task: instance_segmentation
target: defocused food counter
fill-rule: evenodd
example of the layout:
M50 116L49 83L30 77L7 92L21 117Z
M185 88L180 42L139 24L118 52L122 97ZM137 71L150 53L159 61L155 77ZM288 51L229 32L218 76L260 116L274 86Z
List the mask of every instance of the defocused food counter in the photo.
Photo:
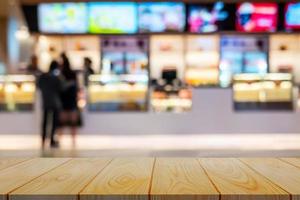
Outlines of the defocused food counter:
M264 75L250 74L243 74L235 75L234 80L233 86L234 100L234 106L235 110L293 110L295 98L294 100L293 80L291 74L274 74L269 74Z
M7 112L16 111L28 111L33 112L35 101L35 92L36 90L35 77L31 75L1 75L0 78L0 110L3 111Z
M31 36L33 53L38 57L40 70L47 71L51 61L58 58L61 52L65 52L70 59L71 67L78 72L81 90L79 103L85 119L85 126L81 132L91 134L104 133L108 134L137 133L167 134L172 133L214 133L223 132L227 133L245 132L249 133L264 132L300 132L298 105L298 87L300 83L300 38L297 14L300 3L296 2L288 3L280 2L264 3L258 2L238 3L234 1L202 3L164 2L145 3L137 1L124 3L110 2L46 3L23 5L23 10ZM19 121L32 125L39 119L40 101L33 76L15 75L2 75L0 79L0 120L9 118L11 122ZM83 63L84 58L89 58L92 62L93 75L83 77L85 67ZM29 131L3 124L4 131L17 132L37 132L37 129ZM249 6L254 13L252 17L247 18L246 23L241 23ZM27 117L22 120L20 116L21 111ZM16 66L16 73L19 73L20 66ZM116 12L104 12L107 8ZM65 13L74 13L73 18ZM268 126L269 122L275 126ZM93 13L89 18L89 12Z

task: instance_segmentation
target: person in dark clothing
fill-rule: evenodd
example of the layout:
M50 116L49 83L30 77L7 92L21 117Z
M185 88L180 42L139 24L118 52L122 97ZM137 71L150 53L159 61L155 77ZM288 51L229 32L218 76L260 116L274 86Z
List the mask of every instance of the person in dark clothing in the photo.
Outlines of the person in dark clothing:
M50 67L49 72L42 74L39 78L37 84L41 92L42 98L43 113L42 128L42 148L44 148L46 139L49 135L48 131L50 126L50 147L58 147L58 143L55 139L55 135L57 127L58 127L59 113L62 107L61 98L60 100L60 95L63 89L63 82L60 77L59 66L58 62L52 60Z
M42 73L38 66L38 57L36 55L32 55L30 59L30 62L28 66L27 67L27 72L28 74L32 74L36 76L38 76L42 74Z
M93 69L92 68L92 60L90 58L86 57L84 59L84 82L85 86L88 86L89 79L88 81L89 76L94 74L95 73Z
M66 55L65 53L61 54L61 67L62 75L67 83L68 85L67 89L66 89L61 93L62 107L62 111L60 117L61 128L62 127L70 127L71 131L72 140L73 146L74 148L76 145L77 127L79 124L79 110L77 102L78 100L78 95L79 87L78 85L76 72L74 72L71 68L71 66L69 60ZM62 135L62 133L59 134Z

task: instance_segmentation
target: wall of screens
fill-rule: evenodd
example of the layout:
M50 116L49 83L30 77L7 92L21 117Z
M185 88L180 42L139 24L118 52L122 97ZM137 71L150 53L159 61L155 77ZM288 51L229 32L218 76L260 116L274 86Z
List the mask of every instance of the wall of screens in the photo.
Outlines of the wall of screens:
M100 34L130 34L150 32L152 33L171 32L183 32L185 29L185 23L186 19L185 12L185 5L179 2L145 3L123 2L93 2L89 3L43 3L38 5L38 23L39 31L44 33L73 34L81 33Z
M300 2L281 3L267 2L252 2L230 3L219 1L211 3L196 3L188 4L181 2L94 2L84 3L80 2L56 3L42 3L35 6L36 13L32 7L24 6L25 17L28 21L29 27L36 27L32 24L37 22L37 28L31 30L44 33L55 34L126 34L149 33L168 33L172 32L181 33L205 33L234 31L250 33L275 32L283 32L300 31ZM32 20L35 13L36 20Z

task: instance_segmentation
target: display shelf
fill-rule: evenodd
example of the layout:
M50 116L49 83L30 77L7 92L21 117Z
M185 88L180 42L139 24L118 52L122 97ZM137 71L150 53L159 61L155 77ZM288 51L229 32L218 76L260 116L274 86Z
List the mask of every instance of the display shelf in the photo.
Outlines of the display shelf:
M169 86L164 87L166 88L161 89L157 87L152 91L151 99L151 103L152 111L156 112L157 113L167 112L172 113L182 113L191 111L192 107L192 91L191 89L187 87L182 87L176 88Z
M174 68L177 70L178 78L183 80L185 67L184 52L184 37L179 35L155 35L150 37L150 70L152 79L157 79L161 78L162 72L164 68Z
M89 77L88 96L88 106L90 111L143 111L147 110L148 83L148 75L93 75Z
M277 73L271 73L266 75L248 74L243 74L235 75L233 81L233 94L234 106L235 110L293 110L293 80L291 74Z
M92 66L94 71L98 72L99 70L101 56L100 47L100 37L94 36L66 36L60 35L52 36L47 35L42 35L38 37L37 43L35 49L36 54L39 58L39 66L42 71L47 71L52 60L59 60L59 57L62 52L65 52L68 56L70 60L71 65L74 70L83 70L83 61L85 57L89 57L92 61Z
M274 73L283 72L288 72L293 74L294 75L295 83L299 84L300 82L300 59L299 55L300 51L300 36L297 34L286 35L280 34L276 34L278 35L272 35L270 38L270 71Z
M186 61L185 79L186 83L192 86L214 86L218 85L219 79L219 72L218 68L219 62L219 37L215 35L209 36L187 36L186 40L186 44L187 44L185 57Z
M33 111L35 99L35 93L36 89L35 82L35 77L30 75L0 75L0 111L10 112L21 111Z

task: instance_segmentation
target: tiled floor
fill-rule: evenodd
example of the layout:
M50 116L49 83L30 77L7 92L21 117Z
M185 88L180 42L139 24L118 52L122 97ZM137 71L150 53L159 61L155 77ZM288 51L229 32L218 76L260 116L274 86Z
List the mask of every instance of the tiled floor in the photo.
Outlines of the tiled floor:
M300 156L300 134L211 134L209 135L146 135L142 136L138 135L122 136L94 135L84 136L85 135L78 136L76 150L71 147L71 141L69 136L63 136L61 143L61 149L41 151L39 147L39 137L36 135L0 135L0 157L11 156L35 156L58 157L73 157L130 156L174 156L193 157L197 156L202 157L211 157L264 156L268 156L295 157Z

